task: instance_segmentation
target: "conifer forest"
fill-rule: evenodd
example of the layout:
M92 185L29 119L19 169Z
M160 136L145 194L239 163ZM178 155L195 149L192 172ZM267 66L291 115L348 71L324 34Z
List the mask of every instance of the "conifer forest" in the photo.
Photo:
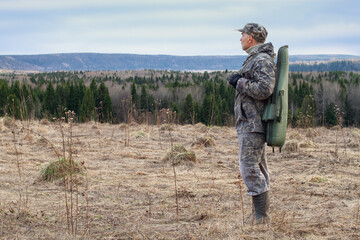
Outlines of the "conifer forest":
M4 73L0 75L0 115L14 117L21 120L32 119L46 119L51 120L65 116L65 111L71 110L76 114L74 120L78 122L96 121L114 123L134 121L141 123L155 124L164 120L160 117L162 112L172 112L175 122L183 124L195 124L200 122L207 125L230 126L234 124L234 107L235 89L226 82L232 72L228 71L200 72L192 72L139 70L137 71L89 71L26 73ZM340 124L344 126L360 126L360 74L355 72L331 71L327 72L289 72L289 108L288 123L293 127L299 127L332 126Z

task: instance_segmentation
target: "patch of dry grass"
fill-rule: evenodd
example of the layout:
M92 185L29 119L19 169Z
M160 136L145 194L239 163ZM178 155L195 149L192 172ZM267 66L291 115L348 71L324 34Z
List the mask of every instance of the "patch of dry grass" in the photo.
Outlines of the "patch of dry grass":
M197 146L209 147L213 147L217 144L215 144L215 140L211 137L207 136L205 137L198 137L195 142L192 143L192 146L199 145Z
M4 117L2 120L2 125L8 128L10 128L15 124L14 119L13 119L9 117Z
M290 141L286 141L284 146L283 149L288 152L298 152L300 148L299 142L296 140L288 140Z
M78 186L79 208L73 212L78 214L78 236L67 236L67 227L63 186L55 182L37 181L42 166L57 157L51 147L61 151L63 144L57 127L52 123L45 125L37 121L28 125L32 131L19 131L16 140L24 186L20 189L14 153L14 142L11 131L1 131L0 138L0 237L5 239L202 239L360 239L358 227L360 223L360 160L359 137L357 129L328 129L322 128L310 130L288 129L288 143L297 146L309 141L308 147L292 147L287 151L272 153L272 148L267 148L267 158L272 181L270 215L272 222L270 227L243 225L242 218L251 212L251 200L248 196L243 182L238 180L238 150L236 130L232 127L208 127L200 124L182 126L172 125L171 137L167 129L159 133L159 126L131 125L126 126L88 123L73 125L73 158L86 165L88 182ZM174 201L174 178L172 166L163 161L173 140L173 145L181 146L196 156L196 164L177 164L176 171L178 190L178 218ZM193 140L205 135L216 140L216 147L196 147ZM19 192L23 188L26 192L27 211L18 212ZM124 147L125 130L129 132L130 142ZM141 138L132 134L140 131L145 134ZM51 145L34 132L51 141ZM338 141L333 137L338 135ZM88 226L85 220L88 216Z
M69 175L72 170L73 175L74 174L80 173L84 172L82 166L78 163L76 161L67 159L61 158L61 159L54 161L50 162L47 166L41 169L41 179L47 181L51 181L56 180L63 177L65 175Z
M168 161L172 162L173 160L173 164L177 165L181 163L192 163L196 162L196 156L194 152L192 151L188 151L184 146L180 145L174 145L173 148L168 151L166 155L163 159L164 161Z

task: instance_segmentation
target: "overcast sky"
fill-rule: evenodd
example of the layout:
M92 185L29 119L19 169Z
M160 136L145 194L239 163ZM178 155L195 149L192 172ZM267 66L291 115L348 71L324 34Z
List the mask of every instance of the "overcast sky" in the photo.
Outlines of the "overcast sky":
M241 34L234 30L242 27L249 22L258 22L265 26L269 33L267 41L272 42L276 50L283 45L289 45L289 54L345 54L360 55L360 0L211 0L0 0L0 55L19 54L33 54L83 52L186 55L244 55L239 41Z

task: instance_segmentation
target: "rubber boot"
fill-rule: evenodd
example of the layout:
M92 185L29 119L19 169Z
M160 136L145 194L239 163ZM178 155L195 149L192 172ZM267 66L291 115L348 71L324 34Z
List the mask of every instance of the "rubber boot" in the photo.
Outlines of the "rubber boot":
M256 196L252 196L254 208L254 224L265 224L265 223L269 224L270 222L269 212L270 200L270 196L269 191L266 192Z

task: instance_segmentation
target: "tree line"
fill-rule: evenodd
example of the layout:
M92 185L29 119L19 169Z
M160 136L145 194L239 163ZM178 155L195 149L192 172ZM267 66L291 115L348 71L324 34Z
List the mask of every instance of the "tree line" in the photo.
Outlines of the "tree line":
M62 80L54 84L53 81L42 81L43 78L35 85L22 80L21 84L19 80L10 82L5 79L0 79L0 116L8 115L22 120L31 119L39 119L46 118L50 119L64 117L65 111L70 110L76 112L76 120L80 122L95 120L102 122L107 122L112 121L112 103L108 89L102 81L99 85L93 80L90 85L86 88L84 81L75 77L69 81Z
M304 72L315 71L319 72L332 71L360 71L360 59L355 59L357 60L352 60L332 61L311 63L290 63L289 70L295 72Z
M359 106L360 100L360 75L352 72L335 71L333 72L313 72L301 73L291 72L289 75L289 114L288 118L291 125L297 127L320 126L333 126L339 124L346 127L353 126L359 127L360 123L360 110Z
M64 115L64 109L76 112L76 121L83 122L92 120L103 122L126 122L130 119L141 122L145 115L147 123L157 123L160 110L166 109L174 114L177 122L187 124L203 123L207 125L225 125L230 126L234 124L234 111L235 89L226 82L231 72L226 71L208 72L189 72L145 70L141 72L103 72L99 73L89 72L57 72L30 74L21 77L12 75L4 76L0 81L0 116L10 115L20 119L58 118ZM329 126L340 124L344 126L360 126L360 89L359 85L360 77L359 73L338 71L328 72L289 72L289 108L288 123L294 127Z

